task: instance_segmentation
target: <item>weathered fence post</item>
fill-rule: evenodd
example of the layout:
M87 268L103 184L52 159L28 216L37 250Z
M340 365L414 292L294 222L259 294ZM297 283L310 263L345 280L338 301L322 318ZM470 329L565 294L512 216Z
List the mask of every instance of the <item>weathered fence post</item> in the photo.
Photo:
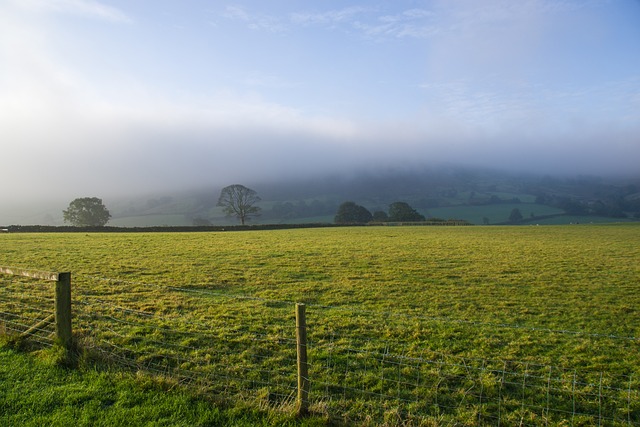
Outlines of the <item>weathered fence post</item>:
M71 310L71 272L64 272L62 273L58 273L58 280L56 281L55 296L55 312L56 332L59 342L67 351L71 351L72 341Z
M297 404L297 416L304 416L308 414L309 400L309 395L310 383L308 374L307 351L306 321L305 308L305 304L299 303L296 306L296 331L297 353L298 383Z
M67 353L71 350L72 344L71 305L71 272L58 273L52 272L34 271L0 266L0 273L39 279L56 282L55 289L55 313L56 335L59 342L65 349ZM27 335L45 325L51 318L50 316L29 328L23 335Z

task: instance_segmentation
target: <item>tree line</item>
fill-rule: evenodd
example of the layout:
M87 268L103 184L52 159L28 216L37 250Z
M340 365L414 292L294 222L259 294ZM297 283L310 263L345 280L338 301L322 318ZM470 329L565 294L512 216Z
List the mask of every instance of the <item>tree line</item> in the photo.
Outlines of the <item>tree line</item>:
M395 202L390 204L387 212L378 210L372 213L366 208L348 200L340 205L334 218L335 224L364 224L374 222L421 222L426 221L426 217L418 212L406 202ZM252 218L259 216L261 212L261 208L255 205L262 200L253 189L235 183L222 189L217 203L228 216L236 217L243 226ZM67 209L63 211L64 221L76 227L104 227L112 216L100 198L94 197L85 197L73 200Z
M389 205L389 212L379 211L372 213L366 208L351 201L347 201L340 205L333 221L338 224L360 224L374 222L421 222L426 221L426 217L418 212L406 202L395 202Z
M243 226L253 217L259 216L261 211L261 207L255 206L261 199L254 190L239 184L234 184L223 188L218 199L217 206L222 207L224 212L229 216L233 216L237 218ZM111 217L111 215L101 199L96 197L85 197L74 199L66 210L63 210L63 218L65 222L77 227L104 227L108 222Z
M427 219L406 202L394 202L389 205L388 211L377 210L372 212L352 201L345 202L338 206L334 201L322 202L315 199L311 204L301 201L296 203L286 202L275 202L265 216L267 220L278 220L312 216L328 216L335 212L334 220L335 224L356 224L396 222L423 222ZM630 186L623 192L604 195L600 198L576 198L537 191L535 203L560 208L568 215L590 215L623 218L630 214L640 219L640 197L624 197L638 193L636 186ZM262 208L256 205L262 200L254 190L239 184L233 184L222 189L216 204L228 217L234 217L243 225L262 214ZM106 226L112 215L99 197L85 197L73 200L63 212L63 218L65 222L77 227L97 227ZM508 219L509 223L518 223L524 221L521 212L516 208L511 213ZM208 219L194 218L194 225L205 226L211 225ZM493 203L506 202L493 195L488 201ZM520 203L519 199L506 200L512 203ZM486 217L483 222L488 223Z
M637 189L633 188L629 193L614 194L610 194L600 198L585 199L581 199L544 193L537 193L535 201L536 203L559 208L563 210L569 215L598 216L617 218L626 218L630 215L626 214L630 211L635 218L640 218L640 198L627 198L626 195L635 194Z

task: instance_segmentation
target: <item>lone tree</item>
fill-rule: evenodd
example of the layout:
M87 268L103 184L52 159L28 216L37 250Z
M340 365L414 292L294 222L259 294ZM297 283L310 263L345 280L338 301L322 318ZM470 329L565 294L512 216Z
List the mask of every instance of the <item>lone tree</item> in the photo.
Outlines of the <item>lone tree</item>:
M416 222L425 221L426 219L423 215L419 213L413 208L408 204L404 202L393 202L389 207L389 221L396 222Z
M366 208L348 200L340 205L333 221L338 224L352 224L367 223L373 220L373 216Z
M235 216L240 219L242 225L253 216L257 216L260 214L261 208L253 205L261 200L255 191L239 184L235 184L223 188L217 203L217 206L222 206L225 213L229 216Z
M111 215L100 198L92 197L87 197L83 198L77 198L70 203L68 209L63 210L63 215L64 221L78 227L100 227L105 225L111 217Z
M511 212L509 218L509 222L514 223L515 223L519 222L523 220L523 216L519 209L518 208L514 208Z

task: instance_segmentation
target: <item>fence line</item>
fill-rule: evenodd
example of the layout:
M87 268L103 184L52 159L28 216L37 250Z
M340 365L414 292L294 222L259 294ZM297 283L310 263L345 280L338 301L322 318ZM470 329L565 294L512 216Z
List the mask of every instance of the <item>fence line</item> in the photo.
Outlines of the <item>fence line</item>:
M348 421L361 421L363 414L380 422L410 425L434 419L443 424L506 425L540 426L568 422L572 425L640 425L640 379L637 372L617 374L521 361L456 356L427 348L414 348L400 337L381 339L378 328L363 335L356 326L353 333L333 326L331 314L335 309L355 319L353 325L366 324L374 317L385 328L389 319L447 322L441 318L427 318L405 314L307 304L306 343L297 342L293 303L182 287L157 285L80 275L81 280L117 282L147 286L152 290L128 294L110 290L107 296L91 285L74 290L74 334L86 348L119 366L174 378L181 383L195 384L230 398L256 399L275 407L293 408L300 376L310 384L309 395L298 399L307 402L309 411L337 415ZM3 288L0 298L0 316L9 331L22 333L45 316L42 292L21 299L19 289L26 284L19 282ZM208 317L207 312L180 308L183 301L178 299L175 307L150 306L147 310L138 308L140 301L154 302L152 292L165 291L196 298L204 298L217 314L224 313L224 317ZM636 338L602 334L585 334L588 338L617 340L635 345ZM297 369L300 344L307 352L307 375L300 375ZM51 334L52 322L46 322L38 332ZM453 324L470 325L475 323L451 320ZM36 334L33 339L47 341Z
M141 368L155 373L168 374L181 379L195 380L209 388L230 396L237 395L246 398L248 391L266 393L266 398L271 402L290 402L295 392L296 373L289 367L295 367L296 359L293 325L267 329L258 324L251 328L243 327L241 319L235 319L232 324L225 325L142 311L126 307L126 301L114 304L100 297L79 292L79 305L86 314L78 316L78 333L87 336L100 352L109 358L117 360L128 359L128 367ZM280 308L275 316L286 317L291 314ZM286 326L286 318L279 322ZM101 332L92 332L99 327Z
M22 275L14 275L13 272L24 271L2 267L0 271L0 276L3 280L3 285L0 289L0 331L22 338L29 337L31 341L44 346L52 346L55 341L55 321L51 320L54 316L55 300L52 291L32 278L27 279ZM7 284L8 277L19 279L19 284L13 279Z
M624 422L635 426L639 421L637 388L633 395L631 386L638 387L638 380L632 376L611 376L596 372L594 381L574 370L548 365L534 365L529 362L477 360L442 355L437 359L373 352L360 349L335 346L333 341L324 357L326 361L310 365L311 378L323 378L312 383L321 388L313 388L315 394L320 393L323 399L336 403L336 412L351 404L353 396L363 396L375 407L384 407L385 402L396 401L423 413L439 413L466 410L469 416L477 416L478 420L489 424L516 423L503 414L520 414L531 418L517 421L518 425L540 425L534 421L535 417L564 419L568 417L609 423ZM312 360L323 359L318 353L327 349L311 348Z
M67 352L71 352L72 342L71 305L71 274L68 272L47 272L0 266L0 274L38 279L55 282L54 295L54 313L56 334L56 338ZM25 333L29 333L40 329L41 326L47 323L41 320L37 324L30 327Z

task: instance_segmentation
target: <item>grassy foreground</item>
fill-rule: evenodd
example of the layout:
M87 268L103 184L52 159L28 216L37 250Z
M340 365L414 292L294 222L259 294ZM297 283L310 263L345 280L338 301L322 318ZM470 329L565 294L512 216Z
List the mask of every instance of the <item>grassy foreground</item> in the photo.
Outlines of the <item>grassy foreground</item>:
M76 337L90 350L89 359L99 353L122 365L185 377L209 395L227 393L239 402L253 401L271 408L288 408L295 383L295 348L291 345L293 301L304 302L308 305L313 411L363 423L432 423L542 425L567 419L590 425L606 410L616 414L600 420L631 424L640 423L639 373L640 299L640 226L631 224L540 227L378 227L259 231L228 233L82 234L6 234L1 236L0 265L73 273ZM36 286L25 292L28 280L2 277L5 293L0 303L9 308L16 298L27 299L42 291Z
M0 424L6 426L178 426L293 426L314 425L313 420L300 421L281 413L261 411L253 407L239 405L233 408L221 406L205 398L175 387L175 383L158 381L142 376L136 377L122 373L102 372L93 369L71 370L58 366L50 360L56 356L44 351L29 355L2 346L0 355ZM317 419L315 424L321 425Z

